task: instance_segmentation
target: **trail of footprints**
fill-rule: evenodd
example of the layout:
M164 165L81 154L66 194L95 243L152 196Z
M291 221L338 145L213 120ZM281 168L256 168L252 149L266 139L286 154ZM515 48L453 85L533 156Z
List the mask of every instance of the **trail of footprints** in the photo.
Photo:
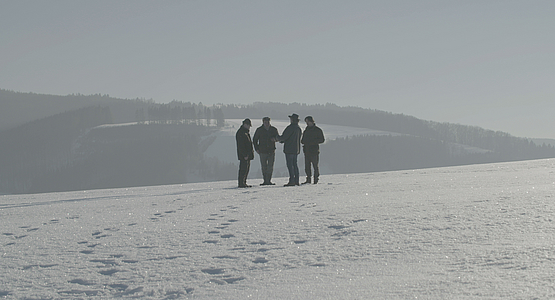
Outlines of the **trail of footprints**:
M230 219L226 216L229 211L236 212L239 207L231 205L220 210L220 213L212 213L206 221L213 222L215 226L211 226L207 233L209 238L204 240L203 243L223 248L221 249L229 253L212 257L213 260L207 263L211 266L203 269L202 272L212 276L209 282L222 285L236 283L246 279L243 275L233 274L245 269L250 270L267 264L272 263L270 259L272 251L285 249L291 245L301 245L311 241L308 239L292 239L289 233L283 233L283 235L290 238L289 240L283 240L283 236L274 243L269 243L263 240L255 240L253 241L243 237L237 237L233 234L227 233L228 230L233 228L233 225L240 221L236 219ZM338 225L333 225L325 226L325 230L331 231L331 239L338 240L357 231L353 228L357 223L369 221L365 219L356 219L345 223L340 221ZM303 211L303 209L316 209L317 203L301 203L293 200L292 204L299 207L294 211ZM325 267L326 263L321 261L309 262L304 261L308 266L317 267ZM234 264L229 264L229 260L238 262ZM317 213L324 213L324 210L316 210ZM274 262L275 265L281 262ZM212 250L211 253L218 252ZM286 268L289 266L280 266ZM227 269L225 265L229 266Z
M219 264L223 260L246 261L247 266L243 266L239 263L233 268L217 267L213 267L202 269L203 273L214 275L210 280L210 282L221 285L226 284L233 284L246 279L246 277L241 275L225 274L231 269L232 271L247 268L253 268L247 265L263 264L270 262L266 257L258 255L253 255L253 253L263 253L271 250L262 246L269 244L264 241L246 241L240 240L232 243L227 243L223 246L232 246L231 248L227 248L226 251L234 251L229 255L221 255L212 257L215 264ZM222 245L226 240L236 238L235 235L224 232L240 220L235 219L226 219L225 213L229 210L234 211L239 207L230 205L221 210L221 214L214 213L206 220L211 221L225 220L213 227L214 230L207 231L209 235L219 236L219 239L209 239L202 242L207 244ZM240 257L241 254L246 254L248 258Z
M104 239L112 237L118 238L117 233L121 231L125 232L124 228L106 228L93 231L81 241L76 242L75 252L85 257L92 257L87 261L94 265L93 269L98 269L97 273L102 276L106 276L106 284L97 280L81 278L74 278L67 281L74 289L60 289L56 292L62 297L79 298L83 296L95 296L115 298L128 297L151 297L163 299L174 299L181 298L185 295L193 293L194 288L185 287L181 290L173 290L163 291L162 296L160 291L148 291L143 287L134 285L128 282L128 276L122 276L122 282L118 282L117 274L125 274L129 272L129 267L142 263L136 259L126 259L126 255L120 254L112 254L100 259L91 258L96 254L102 256L105 251L110 249L102 247ZM41 227L27 226L21 226L17 232L5 232L0 234L10 241L2 245L7 246L15 246L18 242L35 234L40 234ZM33 264L24 266L22 270L58 268L64 267L58 264ZM155 213L149 221L158 222L163 217L178 212L174 210L169 210L162 213ZM162 260L172 260L182 256L169 256L165 257L148 258L147 261ZM59 224L64 221L54 219L40 225L44 226ZM0 297L12 295L12 291L0 290ZM138 245L136 249L150 249L156 246ZM80 218L74 216L65 218L70 220ZM129 223L127 227L139 225L137 223ZM98 276L90 276L94 279Z
M2 235L9 238L8 242L4 244L5 247L9 246L16 245L18 241L28 237L33 234L34 234L40 230L40 227L26 226L20 226L18 229L20 230L16 233L10 232L6 232L2 233ZM43 223L42 226L45 226L51 224L56 224L60 222L59 220L55 219L53 219L46 223ZM74 219L79 217L69 217L66 219Z
M215 223L207 232L209 238L202 241L202 243L212 247L219 247L223 250L230 253L211 257L212 261L207 261L207 267L197 270L209 277L209 282L217 285L235 284L247 279L239 272L256 268L263 268L267 264L271 262L268 254L275 250L283 250L287 245L280 246L279 242L271 244L262 240L248 240L243 237L237 237L228 231L241 220L226 217L228 212L237 213L239 206L229 205L216 213L210 214L206 221ZM91 296L104 296L107 288L111 293L111 297L138 296L155 296L154 291L145 291L144 287L138 286L132 286L126 282L114 283L113 279L107 280L111 283L104 284L91 280L80 278L74 278L67 282L78 287L95 287L99 289L85 289L81 288L57 291L62 296L82 295ZM103 259L89 259L90 263L95 264L100 275L110 277L120 273L126 273L128 267L141 263L136 259L127 259L121 254L112 254ZM77 243L78 253L86 257L95 254L95 250L102 245L102 240L113 236L123 229L115 228L106 228L91 232L90 236ZM330 225L326 227L332 231L332 239L339 239L354 232L353 226L360 222L368 221L364 219L357 219L346 223L341 222L337 225ZM22 226L21 231L16 233L6 232L1 234L10 239L4 246L14 246L19 240L40 232L40 227ZM156 295L166 299L174 299L194 292L194 288L185 287L181 290L175 291L165 291L165 295ZM161 213L156 213L148 219L153 222L158 222L163 218L184 209L180 208L176 210L168 210ZM290 204L298 206L294 211L301 211L305 209L316 209L316 203L302 203L294 201ZM38 268L54 268L59 264L24 265L23 270ZM301 245L310 241L306 239L293 239L285 243L293 245ZM184 256L170 256L145 259L148 260L174 260ZM326 267L325 262L314 262L307 265L315 267ZM55 219L41 225L54 225L61 222ZM138 245L136 249L150 249L156 246ZM10 291L0 291L0 294L10 295ZM137 223L129 223L128 227L139 225ZM322 209L315 212L323 213ZM216 253L219 251L212 251L209 253ZM79 217L67 217L73 219Z
M136 286L127 281L133 282L133 280L129 280L129 276L122 276L122 282L106 284L99 284L91 280L76 278L68 282L81 286L101 286L111 291L110 297L118 298L127 296L130 297L159 297L162 299L176 299L188 294L192 294L195 288L185 287L181 290L158 291L148 290L141 286ZM130 272L130 268L135 269L139 269L142 262L154 261L173 260L184 256L159 256L143 259L142 261L138 259L128 259L124 254L112 254L104 259L90 259L89 262L96 264L99 274L107 277ZM77 243L85 249L79 251L79 253L87 255L95 253L95 248L102 245L102 239L110 237L114 235L121 230L125 231L125 229L113 228L107 228L91 232L90 240L84 240ZM60 291L59 295L80 295L84 294L88 296L102 296L98 290L89 290L75 289L71 290ZM177 210L167 210L162 213L156 212L148 220L152 222L159 222L161 219L177 212ZM137 245L135 249L146 250L158 247L157 246L149 245ZM128 223L127 227L137 226L139 223ZM178 208L179 212L184 208ZM136 265L140 265L137 267L131 267ZM113 282L113 279L108 280Z

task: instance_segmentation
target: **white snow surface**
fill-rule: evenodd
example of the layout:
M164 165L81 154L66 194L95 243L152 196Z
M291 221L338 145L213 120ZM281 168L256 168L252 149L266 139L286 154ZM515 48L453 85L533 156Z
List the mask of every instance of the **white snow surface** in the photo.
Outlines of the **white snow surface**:
M1 254L0 295L7 299L92 299L133 298L156 299L509 299L545 299L554 297L555 247L554 160L529 161L378 173L341 175L321 175L321 183L296 187L282 187L287 178L276 178L277 186L257 186L259 179L248 179L253 188L239 189L233 181L42 194L0 196L0 236Z

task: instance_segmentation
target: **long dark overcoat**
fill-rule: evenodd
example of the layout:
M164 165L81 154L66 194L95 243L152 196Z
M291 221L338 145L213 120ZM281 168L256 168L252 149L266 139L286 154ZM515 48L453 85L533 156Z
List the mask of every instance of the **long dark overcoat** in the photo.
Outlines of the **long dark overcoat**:
M247 156L249 161L254 159L254 154L253 145L250 134L248 129L243 126L241 126L238 130L236 134L237 154L239 160L244 160Z

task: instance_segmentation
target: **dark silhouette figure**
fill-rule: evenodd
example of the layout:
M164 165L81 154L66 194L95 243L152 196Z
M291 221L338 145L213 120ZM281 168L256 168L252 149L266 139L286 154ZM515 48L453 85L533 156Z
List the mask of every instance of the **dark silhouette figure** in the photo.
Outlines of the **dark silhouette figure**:
M284 144L283 150L285 154L287 167L289 172L289 182L284 186L292 186L299 185L299 171L297 163L297 158L300 151L302 131L299 125L299 116L295 113L289 116L291 124L286 127L281 136L278 136L278 141Z
M304 131L301 141L303 145L303 149L305 161L305 166L306 180L303 184L311 183L312 170L312 166L314 170L314 184L318 183L320 173L319 170L319 144L323 143L325 140L323 132L321 128L317 127L314 120L312 116L307 116L305 119L307 126Z
M249 119L245 119L236 134L237 152L238 158L240 162L239 166L238 179L238 186L242 188L243 187L252 187L248 185L247 186L246 182L250 167L250 160L254 160L254 155L253 144L250 135L249 131L252 125L251 120Z
M275 151L276 147L275 145L276 139L279 134L277 129L273 126L271 126L269 117L264 117L262 120L264 124L257 128L253 137L253 142L255 150L259 155L264 182L260 185L275 185L271 181L273 172L273 168L275 160Z

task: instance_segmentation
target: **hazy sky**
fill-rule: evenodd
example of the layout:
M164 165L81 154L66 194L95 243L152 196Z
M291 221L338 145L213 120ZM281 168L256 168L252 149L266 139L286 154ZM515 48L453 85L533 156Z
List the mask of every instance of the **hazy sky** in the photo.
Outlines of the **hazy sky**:
M145 98L160 102L177 100L208 104L267 102L333 103L343 106L351 105L412 115L423 119L475 125L508 132L518 136L555 138L555 1L438 0L290 1L97 1L48 1L0 0L0 88L17 91L65 95L73 93L104 94L120 98Z

